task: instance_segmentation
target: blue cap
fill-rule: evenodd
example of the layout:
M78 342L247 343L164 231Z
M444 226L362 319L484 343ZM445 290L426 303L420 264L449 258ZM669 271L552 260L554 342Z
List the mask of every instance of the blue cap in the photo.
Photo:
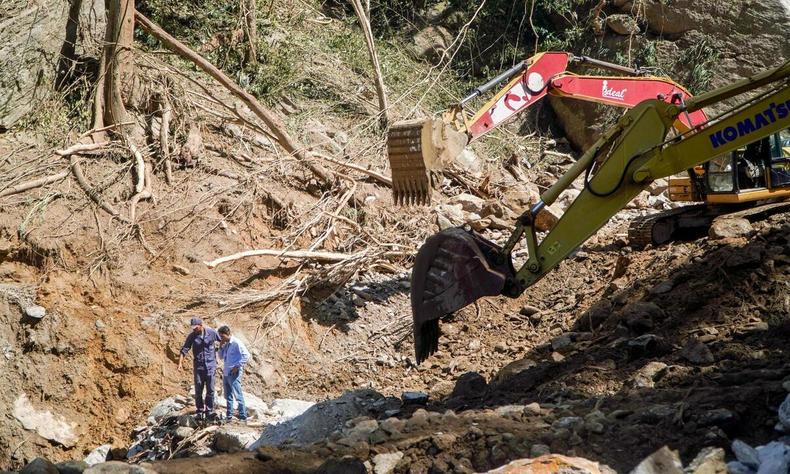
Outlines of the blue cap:
M190 321L190 325L194 327L202 324L202 319L198 317L192 317Z

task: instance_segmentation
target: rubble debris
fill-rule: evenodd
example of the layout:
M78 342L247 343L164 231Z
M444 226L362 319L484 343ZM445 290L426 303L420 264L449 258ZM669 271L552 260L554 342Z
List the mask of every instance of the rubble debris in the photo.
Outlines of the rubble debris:
M630 474L683 474L683 466L678 455L677 451L671 450L668 447L664 446L642 461Z

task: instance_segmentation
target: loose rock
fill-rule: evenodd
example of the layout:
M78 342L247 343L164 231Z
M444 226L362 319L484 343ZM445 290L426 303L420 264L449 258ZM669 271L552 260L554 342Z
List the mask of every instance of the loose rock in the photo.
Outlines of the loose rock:
M393 453L388 453L378 454L373 457L374 473L377 474L389 474L393 472L398 464L404 456L403 452L398 451Z
M112 444L105 444L94 449L84 460L90 467L96 464L102 463L108 460L110 452L112 448Z
M695 339L690 339L681 351L680 356L695 364L703 365L706 364L711 364L716 360L707 345Z

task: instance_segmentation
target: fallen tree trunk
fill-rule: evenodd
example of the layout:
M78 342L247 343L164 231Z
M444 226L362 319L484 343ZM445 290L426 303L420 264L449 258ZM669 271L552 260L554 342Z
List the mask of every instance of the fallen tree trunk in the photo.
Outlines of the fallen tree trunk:
M255 97L240 87L229 77L204 58L172 36L139 12L135 12L135 16L139 26L162 42L166 47L183 58L193 63L216 80L248 106L271 131L282 148L290 154L301 160L324 185L329 186L333 181L331 173L319 165L311 161L303 146L293 139L275 114L262 105Z

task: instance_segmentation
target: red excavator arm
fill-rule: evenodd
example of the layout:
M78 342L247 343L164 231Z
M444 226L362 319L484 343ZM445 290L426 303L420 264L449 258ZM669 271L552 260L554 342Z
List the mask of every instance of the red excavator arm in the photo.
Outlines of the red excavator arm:
M398 203L427 203L430 199L429 170L441 170L454 160L466 145L481 137L529 107L548 94L563 97L630 108L647 99L656 99L672 104L682 105L691 96L688 91L668 78L645 76L643 71L585 57L577 57L565 52L544 52L534 56L476 88L454 108L440 119L422 119L396 123L390 129L388 140L388 155L392 171L394 200ZM504 81L510 81L470 118L463 112L462 105L497 86ZM588 64L595 67L630 75L628 76L596 76L576 75L567 71L569 64ZM681 114L674 125L681 133L706 122L706 115L701 110Z
M670 103L682 103L692 96L686 89L667 78L646 76L642 77L625 77L576 75L567 71L568 64L576 60L571 54L562 52L548 52L539 54L529 59L527 68L484 105L468 123L467 128L470 142L484 135L506 121L529 107L548 94L556 96L629 108L647 99L658 99ZM680 116L675 126L681 133L707 121L703 111L696 111L690 114ZM591 62L600 67L622 71L624 68L599 61L591 61L586 58L577 62ZM640 72L632 69L631 74Z

